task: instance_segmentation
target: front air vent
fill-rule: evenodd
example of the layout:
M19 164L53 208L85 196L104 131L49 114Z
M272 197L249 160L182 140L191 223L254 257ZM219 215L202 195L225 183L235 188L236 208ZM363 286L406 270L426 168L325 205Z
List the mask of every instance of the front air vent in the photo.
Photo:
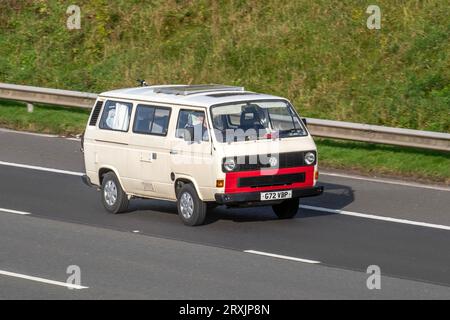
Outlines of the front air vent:
M92 113L91 118L89 124L91 126L96 126L97 121L101 110L103 105L103 101L99 100L98 100L96 104Z

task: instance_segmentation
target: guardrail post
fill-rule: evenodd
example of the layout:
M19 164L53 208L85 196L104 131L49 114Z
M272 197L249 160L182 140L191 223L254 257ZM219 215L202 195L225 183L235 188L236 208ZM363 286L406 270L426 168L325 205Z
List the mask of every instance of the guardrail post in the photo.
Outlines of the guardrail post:
M30 113L32 113L34 110L34 105L31 103L26 103L27 107L27 111Z

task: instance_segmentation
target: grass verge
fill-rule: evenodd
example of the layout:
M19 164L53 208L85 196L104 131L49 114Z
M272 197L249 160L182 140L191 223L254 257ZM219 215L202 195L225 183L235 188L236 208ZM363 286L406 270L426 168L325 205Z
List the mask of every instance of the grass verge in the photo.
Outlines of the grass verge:
M419 149L366 143L321 139L315 139L317 144L321 167L356 171L363 174L393 176L398 176L418 181L430 181L442 183L450 185L450 153Z
M85 110L78 108L63 108L56 106L35 105L32 113L27 112L26 104L7 101L0 101L0 127L25 131L56 134L67 136L80 134L84 131L89 115L89 110Z
M450 184L450 153L375 144L324 139L316 139L320 160L321 168L339 169L355 171L362 174L377 175L397 176L414 180L440 182L438 183ZM36 105L33 113L28 113L24 104L6 101L0 101L0 127L27 131L57 134L67 136L72 136L82 133L90 113L87 110Z

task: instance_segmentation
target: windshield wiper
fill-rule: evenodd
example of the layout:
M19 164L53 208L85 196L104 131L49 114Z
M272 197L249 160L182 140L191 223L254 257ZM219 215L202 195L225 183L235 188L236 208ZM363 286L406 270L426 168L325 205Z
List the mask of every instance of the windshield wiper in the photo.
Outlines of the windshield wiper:
M285 130L280 131L280 133L289 135L298 134L303 135L305 133L304 130L297 128L291 128L293 129Z

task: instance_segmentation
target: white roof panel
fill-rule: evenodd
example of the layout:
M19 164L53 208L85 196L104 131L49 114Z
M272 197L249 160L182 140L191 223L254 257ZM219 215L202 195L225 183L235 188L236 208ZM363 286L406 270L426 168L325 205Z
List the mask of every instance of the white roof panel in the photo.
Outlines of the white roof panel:
M138 100L152 102L157 102L171 104L176 104L208 107L212 105L226 103L249 100L284 99L280 97L246 91L240 87L225 86L219 85L210 86L206 85L198 86L174 85L168 85L166 86L154 86L127 88L109 91L100 94L101 97L105 97L121 99Z

